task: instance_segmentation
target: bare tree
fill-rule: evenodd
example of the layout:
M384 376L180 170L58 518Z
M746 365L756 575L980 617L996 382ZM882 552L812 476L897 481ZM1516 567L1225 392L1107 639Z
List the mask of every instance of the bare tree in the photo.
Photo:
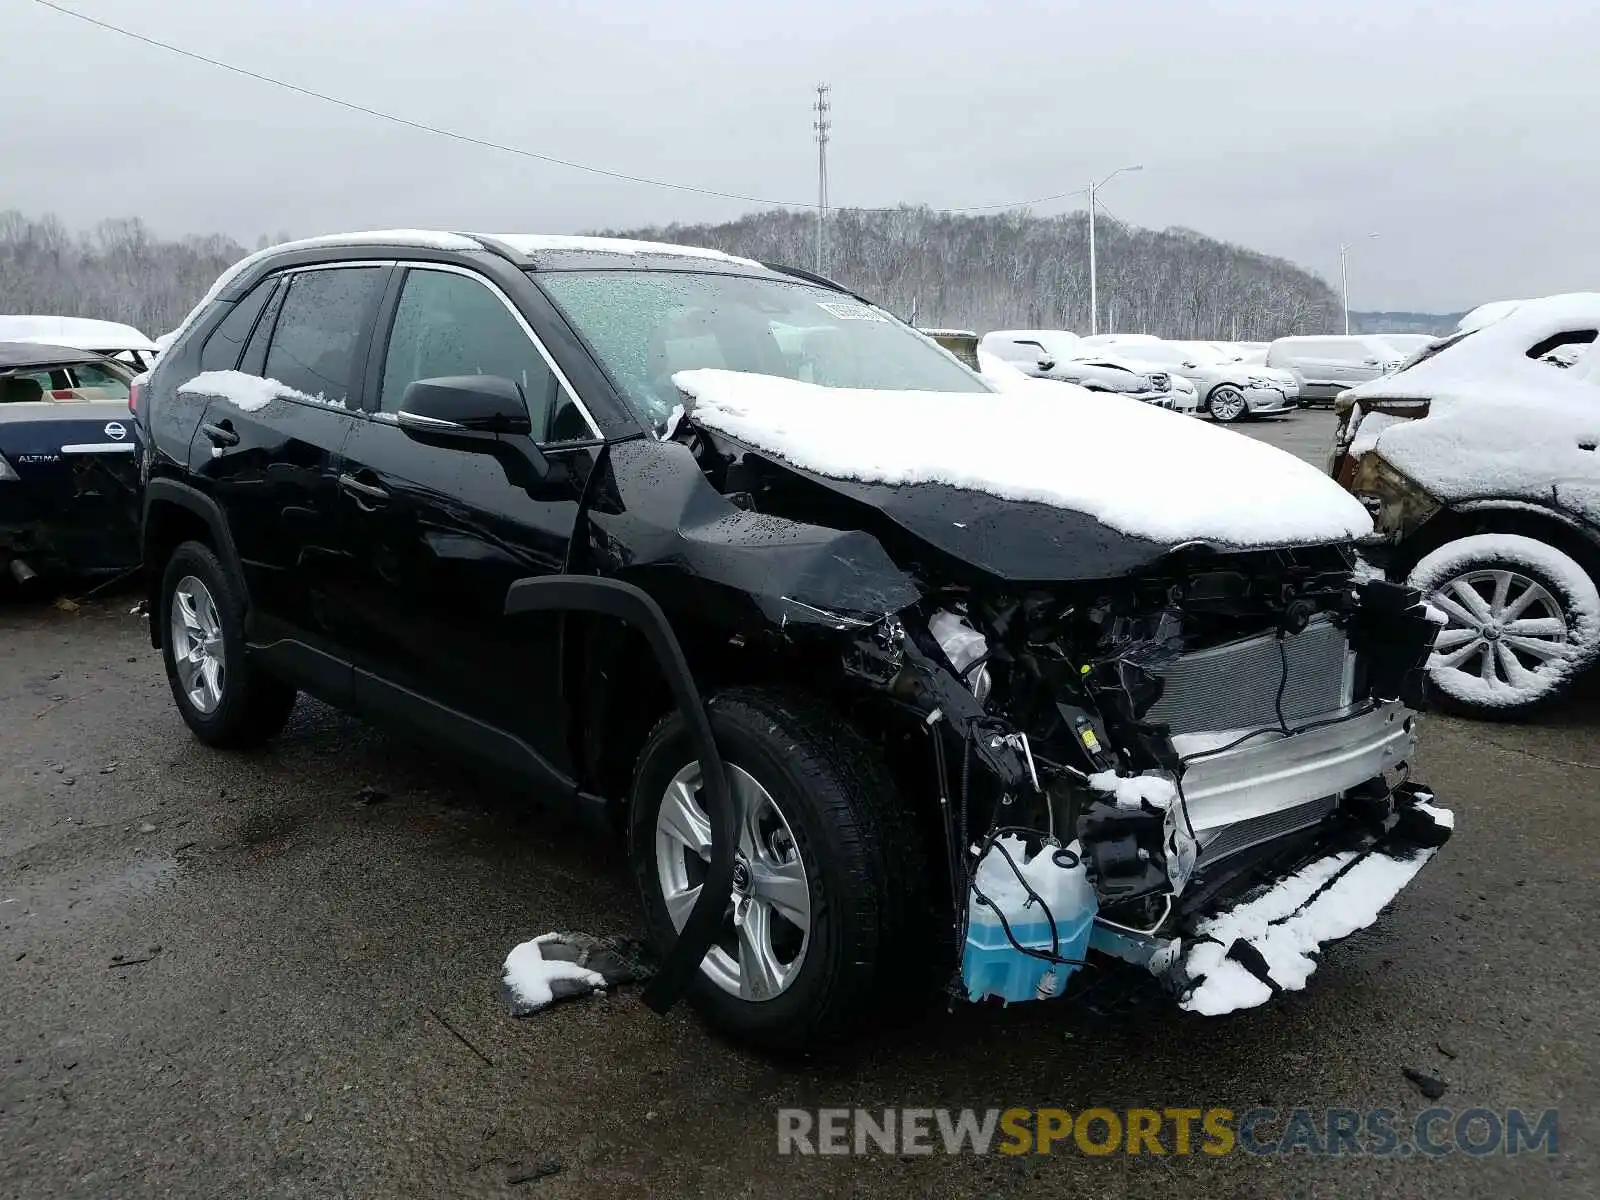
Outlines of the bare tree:
M987 329L1013 326L1088 329L1087 219L1083 213L1043 218L1020 212L986 216L960 216L904 205L891 211L840 210L828 219L830 273L842 283L905 315L915 306L921 323ZM1181 338L1267 339L1289 333L1333 329L1339 302L1329 284L1290 263L1181 228L1152 231L1105 222L1098 233L1100 328ZM714 247L772 262L807 264L813 258L814 216L776 209L718 225L674 225L626 232L627 236Z

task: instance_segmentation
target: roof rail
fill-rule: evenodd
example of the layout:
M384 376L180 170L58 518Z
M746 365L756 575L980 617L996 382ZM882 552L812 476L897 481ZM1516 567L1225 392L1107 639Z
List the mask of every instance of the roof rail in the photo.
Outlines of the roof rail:
M477 242L486 250L496 254L520 268L526 268L533 265L532 259L502 240L486 235L474 233L462 233L458 235Z
M775 263L763 262L763 266L772 271L791 276L838 291L866 304L873 303L838 282L822 275L802 268Z

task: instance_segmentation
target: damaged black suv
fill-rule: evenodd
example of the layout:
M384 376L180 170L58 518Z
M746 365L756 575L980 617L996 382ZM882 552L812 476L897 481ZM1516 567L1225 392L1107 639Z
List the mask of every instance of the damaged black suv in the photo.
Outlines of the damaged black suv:
M1451 815L1406 774L1414 743L1412 697L1435 628L1415 592L1357 573L1350 527L1270 523L1265 537L1174 536L1170 514L1151 529L1036 482L1020 490L992 468L995 447L1060 438L1062 479L1086 456L1139 453L1102 435L1122 421L1145 422L1133 441L1236 437L1115 398L1003 393L879 307L811 274L693 248L581 238L391 232L295 242L253 255L225 275L185 322L139 398L143 532L151 621L182 717L201 740L226 748L262 743L282 726L299 691L444 744L625 835L649 926L665 957L644 998L661 1008L683 991L723 1030L771 1046L801 1046L841 1033L915 993L1017 1001L1059 995L1085 963L1121 959L1149 969L1191 1011L1227 1012L1304 985L1317 946L1368 924L1447 837ZM932 437L960 469L918 474L875 459L897 429L892 404L908 445ZM1260 460L1307 494L1264 498L1276 510L1333 503L1286 467ZM1194 465L1237 443L1197 444Z

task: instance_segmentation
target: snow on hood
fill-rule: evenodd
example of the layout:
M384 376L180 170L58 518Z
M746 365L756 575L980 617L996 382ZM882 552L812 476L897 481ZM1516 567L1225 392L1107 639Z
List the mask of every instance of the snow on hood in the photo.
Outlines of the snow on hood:
M1377 412L1363 415L1351 444L1352 453L1376 452L1443 501L1498 497L1555 501L1600 519L1600 476L1595 451L1582 448L1600 443L1600 345L1587 347L1574 364L1565 368L1526 356L1529 349L1558 334L1600 329L1600 293L1582 293L1500 304L1500 310L1450 346L1394 374L1360 385L1346 393L1358 402L1390 398L1431 400L1427 417L1408 420Z
M1363 505L1318 470L1273 447L1131 399L1047 381L1011 380L998 394L833 389L771 376L705 369L676 373L673 382L691 398L690 417L697 423L764 450L804 470L839 479L890 485L938 483L1016 501L1040 503L1085 514L1124 534L1169 543L1203 540L1240 548L1343 541L1372 531Z

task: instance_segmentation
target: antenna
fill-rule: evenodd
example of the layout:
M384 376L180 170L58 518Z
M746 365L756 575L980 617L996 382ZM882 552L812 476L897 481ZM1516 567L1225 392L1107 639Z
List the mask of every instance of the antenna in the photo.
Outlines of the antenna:
M831 122L829 118L831 85L820 82L816 87L816 100L813 107L815 118L813 124L818 150L818 199L816 237L816 272L821 275L825 270L825 222L828 203L827 148L830 138Z

